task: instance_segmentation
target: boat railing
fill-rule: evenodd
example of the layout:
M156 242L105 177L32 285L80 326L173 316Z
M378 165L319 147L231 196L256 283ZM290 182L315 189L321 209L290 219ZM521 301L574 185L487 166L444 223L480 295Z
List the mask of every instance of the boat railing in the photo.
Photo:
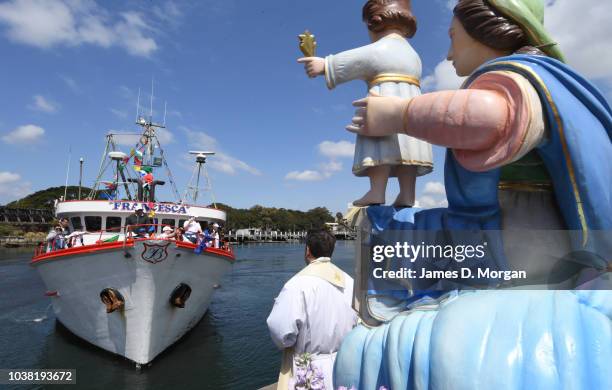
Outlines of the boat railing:
M45 253L59 251L79 246L97 245L114 242L123 242L124 246L135 241L149 240L154 239L191 243L196 245L200 245L202 237L198 236L198 240L195 244L185 239L183 235L177 240L177 228L167 224L136 224L132 225L127 225L120 227L111 228L93 232L89 232L85 231L71 237L63 242L60 248L57 240L42 242L35 248L35 257L39 256ZM175 235L168 237L162 236L156 237L156 232L161 228L162 230L166 226L172 228ZM231 253L233 251L228 242L219 242L219 248L214 249L224 250ZM86 244L83 238L87 236L97 236L97 240L90 244ZM144 228L144 235L139 234L135 234L135 230L139 228ZM105 235L112 235L109 237L105 237Z
M34 256L36 257L45 253L54 252L80 246L95 245L104 243L103 236L105 234L111 234L116 233L117 239L113 241L106 237L106 242L119 241L122 227L112 228L92 232L84 231L77 231L78 235L73 233L65 237L60 240L54 239L51 241L43 241L36 247ZM97 235L97 240L90 244L85 242L84 237L93 237Z
M183 232L180 237L177 237L178 229L171 225L165 224L135 224L133 225L126 225L124 228L125 243L133 241L138 241L154 239L161 239L165 240L189 243L197 245L200 245L204 235L198 235L196 243L186 239ZM172 228L174 236L170 237L156 237L155 234L159 228L163 229L165 226ZM234 253L228 241L222 242L219 239L219 247L213 249L222 250L230 253ZM134 230L140 227L145 228L145 236L137 235L133 235Z
M127 225L122 228L125 236L130 240L134 235L137 238L147 238L147 237L137 237L141 234L134 234L135 229L143 228L146 236L147 233L149 238L153 238L159 227L162 229L165 227L170 227L176 233L176 229L171 225L165 224L158 224L152 223L154 224L141 224Z

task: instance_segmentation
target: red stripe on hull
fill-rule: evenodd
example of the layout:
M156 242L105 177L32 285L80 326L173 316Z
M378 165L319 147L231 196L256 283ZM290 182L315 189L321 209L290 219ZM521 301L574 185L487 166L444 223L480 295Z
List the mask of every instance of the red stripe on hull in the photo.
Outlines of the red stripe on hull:
M121 249L134 247L134 240L129 240L124 247L124 242L119 242L103 243L76 247L59 250L46 253L36 256L34 256L30 264L34 265L39 262L49 260L56 260L71 256L94 253L101 251ZM233 252L214 248L207 248L203 253L220 256L231 262L236 261ZM198 246L189 242L182 242L180 241L176 243L177 248L193 250ZM138 241L150 241L147 239L135 240Z
M93 253L106 250L119 249L124 249L124 242L112 242L110 243L104 243L68 248L45 253L37 256L34 256L30 264L34 264L38 262L50 259L55 259L69 256ZM125 243L125 248L133 247L134 243L132 241Z
M228 258L233 262L235 260L235 256L232 251L225 250L216 248L206 248L203 252L210 254L217 255ZM194 249L198 246L190 242L178 241L176 244L178 248L195 250Z

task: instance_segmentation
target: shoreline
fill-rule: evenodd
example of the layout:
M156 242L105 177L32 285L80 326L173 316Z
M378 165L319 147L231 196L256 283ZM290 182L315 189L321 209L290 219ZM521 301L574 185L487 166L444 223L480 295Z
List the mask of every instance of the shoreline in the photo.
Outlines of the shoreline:
M23 248L30 247L34 248L41 244L41 240L39 239L32 240L21 236L5 236L0 238L0 247L5 248Z

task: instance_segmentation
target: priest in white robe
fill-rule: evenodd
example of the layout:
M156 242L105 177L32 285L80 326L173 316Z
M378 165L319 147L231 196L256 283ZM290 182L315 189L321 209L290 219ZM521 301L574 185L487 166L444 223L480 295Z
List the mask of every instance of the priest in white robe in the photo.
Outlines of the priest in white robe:
M331 263L331 258L335 243L334 235L324 230L310 232L307 237L305 256L307 266L287 282L276 299L272 311L267 320L272 340L283 352L283 361L277 389L294 389L297 378L296 362L305 352L312 356L311 365L323 374L325 389L333 390L333 369L336 353L345 335L357 324L357 313L351 308L353 293L353 279L347 274Z

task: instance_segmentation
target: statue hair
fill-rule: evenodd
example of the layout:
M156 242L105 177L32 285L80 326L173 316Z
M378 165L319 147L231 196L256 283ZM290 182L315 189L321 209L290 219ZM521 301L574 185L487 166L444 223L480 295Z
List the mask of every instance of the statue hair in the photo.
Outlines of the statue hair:
M536 47L529 45L527 36L520 26L490 6L488 0L459 0L453 11L454 14L458 19L468 34L474 39L491 48L504 51L509 51L516 54L547 55Z
M393 28L399 29L405 31L405 37L410 38L415 35L417 28L417 24L416 17L413 15L410 0L368 0L364 6L362 12L362 18L371 32L380 32L386 29Z

